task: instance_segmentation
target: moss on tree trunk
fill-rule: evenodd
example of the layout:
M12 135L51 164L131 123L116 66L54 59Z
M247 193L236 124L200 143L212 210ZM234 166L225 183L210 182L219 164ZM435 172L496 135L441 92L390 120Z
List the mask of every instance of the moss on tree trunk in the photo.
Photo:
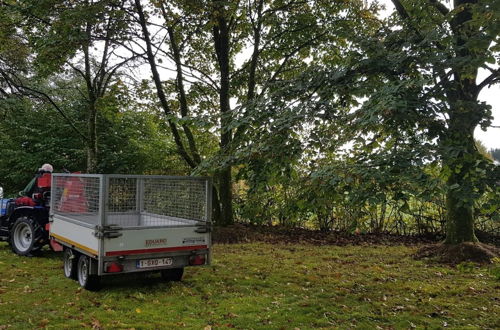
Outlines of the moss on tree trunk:
M473 207L462 202L455 191L448 191L446 198L447 217L446 230L446 235L445 244L457 244L465 242L476 242L478 241L475 235L474 228L474 214ZM449 185L454 184L455 180L450 178Z
M450 121L449 134L442 147L445 152L443 156L444 169L448 172L446 202L447 219L445 244L457 244L465 242L478 242L474 230L474 221L475 219L474 208L475 193L477 189L476 164L478 160L482 157L476 149L473 134L475 123L467 119L468 112L461 108L451 112Z

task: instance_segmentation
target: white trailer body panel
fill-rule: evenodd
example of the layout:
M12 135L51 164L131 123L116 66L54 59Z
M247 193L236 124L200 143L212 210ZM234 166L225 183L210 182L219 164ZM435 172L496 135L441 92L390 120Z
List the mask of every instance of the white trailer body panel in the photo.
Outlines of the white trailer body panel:
M66 246L74 248L92 256L98 256L99 252L99 239L94 235L95 229L87 226L83 223L79 223L63 217L54 216L50 228L50 236Z
M140 255L167 252L188 251L204 249L208 249L210 237L208 233L195 233L196 227L158 227L156 228L148 228L126 229L121 231L122 236L110 239L104 239L103 244L104 256Z

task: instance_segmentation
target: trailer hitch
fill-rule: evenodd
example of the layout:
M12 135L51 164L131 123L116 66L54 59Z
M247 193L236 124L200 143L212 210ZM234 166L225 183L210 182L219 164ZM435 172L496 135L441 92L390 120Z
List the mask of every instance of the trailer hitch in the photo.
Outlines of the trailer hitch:
M112 225L107 225L103 226L97 225L95 228L94 236L98 238L115 238L119 237L123 235L123 233L119 232L123 229L122 228L116 225L110 224Z

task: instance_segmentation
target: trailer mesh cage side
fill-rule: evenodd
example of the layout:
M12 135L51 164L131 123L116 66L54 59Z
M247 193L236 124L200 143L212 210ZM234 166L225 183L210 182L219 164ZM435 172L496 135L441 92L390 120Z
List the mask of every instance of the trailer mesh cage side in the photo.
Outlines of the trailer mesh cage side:
M96 176L67 175L61 176L55 173L52 177L53 196L51 196L51 213L59 215L97 225L100 221L100 208L101 184L101 178Z
M91 224L116 225L123 227L178 226L192 225L198 222L210 221L210 210L206 207L211 204L211 185L208 178L188 177L113 175L56 174L53 175L53 184L55 195L52 200L52 214L62 216Z

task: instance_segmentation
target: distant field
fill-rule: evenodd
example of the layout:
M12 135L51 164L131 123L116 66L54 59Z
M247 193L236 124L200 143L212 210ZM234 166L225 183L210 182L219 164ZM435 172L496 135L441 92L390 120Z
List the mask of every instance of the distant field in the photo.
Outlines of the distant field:
M459 328L500 328L500 282L489 275L487 269L464 265L454 268L436 265L414 260L409 256L416 249L403 246L328 246L274 245L259 243L214 246L213 265L206 268L187 268L183 283L163 283L159 276L127 276L107 278L101 291L89 292L80 289L77 283L64 277L60 255L48 251L40 258L16 257L5 243L0 243L0 329L53 328L72 328L84 326L91 328L155 328L159 329L176 328L208 329L231 328L253 329L366 328Z

